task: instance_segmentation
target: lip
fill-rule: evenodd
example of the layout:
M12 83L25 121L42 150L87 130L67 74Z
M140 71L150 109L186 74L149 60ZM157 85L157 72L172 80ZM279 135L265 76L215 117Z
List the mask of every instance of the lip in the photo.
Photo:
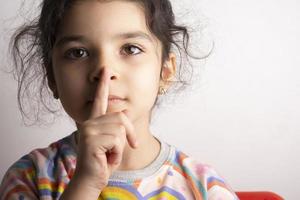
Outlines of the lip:
M114 95L109 95L108 100L126 100L124 98Z
M108 101L123 101L127 99L120 97L116 95L109 95L108 97ZM94 99L91 99L87 102L89 103L93 103L94 101Z

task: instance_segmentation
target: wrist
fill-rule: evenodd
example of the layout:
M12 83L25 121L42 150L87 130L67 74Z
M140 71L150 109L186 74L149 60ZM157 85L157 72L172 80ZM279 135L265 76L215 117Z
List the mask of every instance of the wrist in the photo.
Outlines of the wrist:
M102 188L99 188L91 187L86 181L78 179L74 177L73 177L71 181L69 183L67 187L63 193L60 198L60 200L79 200L83 199L88 200L97 200L102 190Z
M79 188L83 188L88 190L94 193L100 194L101 192L107 184L100 182L102 181L97 180L93 180L93 178L88 177L74 174L74 175L69 183L75 187Z

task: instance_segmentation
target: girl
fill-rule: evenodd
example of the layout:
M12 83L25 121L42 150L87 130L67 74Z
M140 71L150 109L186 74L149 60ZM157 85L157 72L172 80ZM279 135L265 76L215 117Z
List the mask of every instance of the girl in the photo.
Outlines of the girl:
M209 166L196 161L174 147L160 140L152 135L149 128L151 112L157 101L158 95L163 95L175 80L176 68L176 56L171 50L172 45L178 46L176 35L183 33L184 52L187 53L188 33L185 27L175 25L173 13L169 0L66 0L44 0L40 17L37 22L25 27L15 35L13 47L16 65L22 67L31 65L30 60L39 56L48 84L55 98L60 100L64 109L75 122L77 127L75 132L43 149L37 149L24 156L9 168L1 184L1 199L48 199L75 200L118 199L122 200L147 199L223 199L229 200L237 199L236 195L219 175ZM24 55L20 50L20 41L25 37L32 36L31 46ZM16 59L21 56L20 62Z

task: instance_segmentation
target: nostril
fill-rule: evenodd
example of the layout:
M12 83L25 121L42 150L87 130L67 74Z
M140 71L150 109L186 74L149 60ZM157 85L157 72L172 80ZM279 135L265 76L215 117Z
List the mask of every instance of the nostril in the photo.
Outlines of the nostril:
M109 79L114 80L116 79L116 76L110 76L112 77Z

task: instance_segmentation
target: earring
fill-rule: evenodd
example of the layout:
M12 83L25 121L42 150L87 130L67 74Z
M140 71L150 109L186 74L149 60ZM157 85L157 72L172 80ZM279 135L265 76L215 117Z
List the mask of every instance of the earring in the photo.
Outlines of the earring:
M159 93L157 94L162 95L166 94L167 91L166 90L164 87L159 87Z

